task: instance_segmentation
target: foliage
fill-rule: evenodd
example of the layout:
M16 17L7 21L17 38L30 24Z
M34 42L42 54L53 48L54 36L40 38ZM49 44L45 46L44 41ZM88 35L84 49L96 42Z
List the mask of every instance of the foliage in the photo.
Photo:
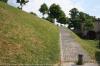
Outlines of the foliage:
M74 8L70 10L70 17L72 17L68 20L70 20L69 25L69 27L74 27L75 30L80 28L80 25L78 19L79 21L78 16L79 14L77 13L79 13L77 9L75 8Z
M46 4L44 4L46 3L42 4L39 10L43 15L44 17L44 14L48 14L48 17L46 18L43 17L43 19L45 19L53 23L54 23L55 19L60 23L65 24L67 23L67 16L66 18L65 14L61 9L59 5L53 4L51 5L49 9L48 8Z
M37 16L37 14L33 12L31 12L29 13L35 16Z
M79 11L75 8L74 8L69 11L70 13L71 18L73 19L77 18L77 17L79 14L78 15Z
M81 12L79 13L80 17L79 15L80 19L81 23L82 22L81 24L84 24L83 27L84 25L83 29L88 31L93 30L94 26L95 18L92 16L91 16L88 14Z
M93 29L94 28L93 25L92 19L88 19L88 21L87 19L84 26L86 27L84 27L86 31L87 29L88 31Z
M68 20L68 19L63 11L61 9L59 16L59 18L57 18L57 22L58 22L62 24L66 24Z
M49 16L45 19L51 22L52 23L54 23L54 19Z
M60 17L57 22L61 23L62 24L66 24L68 19L67 17Z
M49 13L50 17L56 19L60 17L61 9L59 5L53 4L52 4L49 9Z
M7 3L8 0L0 0L1 1Z
M39 10L43 15L44 18L44 14L48 14L48 8L46 4L44 4L46 3L42 4Z
M86 31L91 30L92 30L94 25L94 17L87 14L83 12L79 12L76 8L74 8L70 10L70 18L71 16L69 24L70 29L72 27L74 27L74 31L75 29L76 31L78 30L82 31L80 30L88 30ZM82 27L83 24L84 27Z
M22 10L23 5L24 5L30 1L28 0L17 0L17 3L21 3L20 4Z
M64 12L62 11L59 5L53 4L52 4L49 9L49 17L55 19L60 23L65 24L67 23L67 19Z

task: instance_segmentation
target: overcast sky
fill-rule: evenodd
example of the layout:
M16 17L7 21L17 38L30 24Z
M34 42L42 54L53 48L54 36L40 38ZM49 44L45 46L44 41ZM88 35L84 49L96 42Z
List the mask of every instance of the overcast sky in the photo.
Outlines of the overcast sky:
M41 15L38 10L39 10L41 4L45 3L49 6L54 3L59 4L62 9L66 14L68 17L69 15L69 10L75 7L76 8L80 10L81 11L83 11L93 16L100 17L100 0L29 0L29 1L23 8L24 11L31 12L35 12L38 16L42 16ZM18 5L17 3L16 5L16 0L8 0L8 3L13 6L17 7Z

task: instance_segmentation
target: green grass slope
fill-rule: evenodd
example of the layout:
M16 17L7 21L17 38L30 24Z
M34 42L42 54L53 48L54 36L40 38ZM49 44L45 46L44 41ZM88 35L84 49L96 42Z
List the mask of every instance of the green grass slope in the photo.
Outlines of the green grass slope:
M59 60L59 56L60 52L59 47L59 32L58 28L49 22L46 21L37 17L22 11L16 8L14 8L8 5L1 2L0 3L0 64L8 63L9 64L54 64L58 62Z

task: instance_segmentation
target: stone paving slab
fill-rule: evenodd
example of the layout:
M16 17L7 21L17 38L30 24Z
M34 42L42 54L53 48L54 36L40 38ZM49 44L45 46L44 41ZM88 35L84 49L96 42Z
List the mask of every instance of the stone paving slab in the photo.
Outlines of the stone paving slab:
M60 28L60 39L61 53L61 62L65 63L63 62L67 63L65 62L77 62L78 58L78 55L81 54L83 55L83 61L87 63L94 61L91 59L91 58L86 52L80 45L80 44L77 43L71 35L70 32L66 31L66 29L62 28ZM89 66L98 66L94 64L95 65L90 65L90 63ZM63 66L69 66L71 65L66 65L66 64ZM76 66L74 65L76 64L72 65L70 66ZM88 64L83 65L86 66L88 65Z
M92 63L86 63L82 65L76 65L75 63L69 62L71 63L65 63L60 66L98 66L98 64Z

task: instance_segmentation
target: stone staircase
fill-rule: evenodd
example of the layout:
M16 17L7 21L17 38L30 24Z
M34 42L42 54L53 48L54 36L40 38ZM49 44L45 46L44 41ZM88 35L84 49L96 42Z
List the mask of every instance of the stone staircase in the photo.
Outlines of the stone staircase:
M60 44L61 48L60 46L61 50L61 64L64 64L65 62L65 65L63 66L67 65L66 64L67 63L71 62L75 64L78 60L78 56L79 54L83 55L83 62L86 63L95 63L95 60L92 59L88 54L89 53L85 53L87 52L81 47L79 43L76 42L69 32L64 29L65 28L60 28Z

